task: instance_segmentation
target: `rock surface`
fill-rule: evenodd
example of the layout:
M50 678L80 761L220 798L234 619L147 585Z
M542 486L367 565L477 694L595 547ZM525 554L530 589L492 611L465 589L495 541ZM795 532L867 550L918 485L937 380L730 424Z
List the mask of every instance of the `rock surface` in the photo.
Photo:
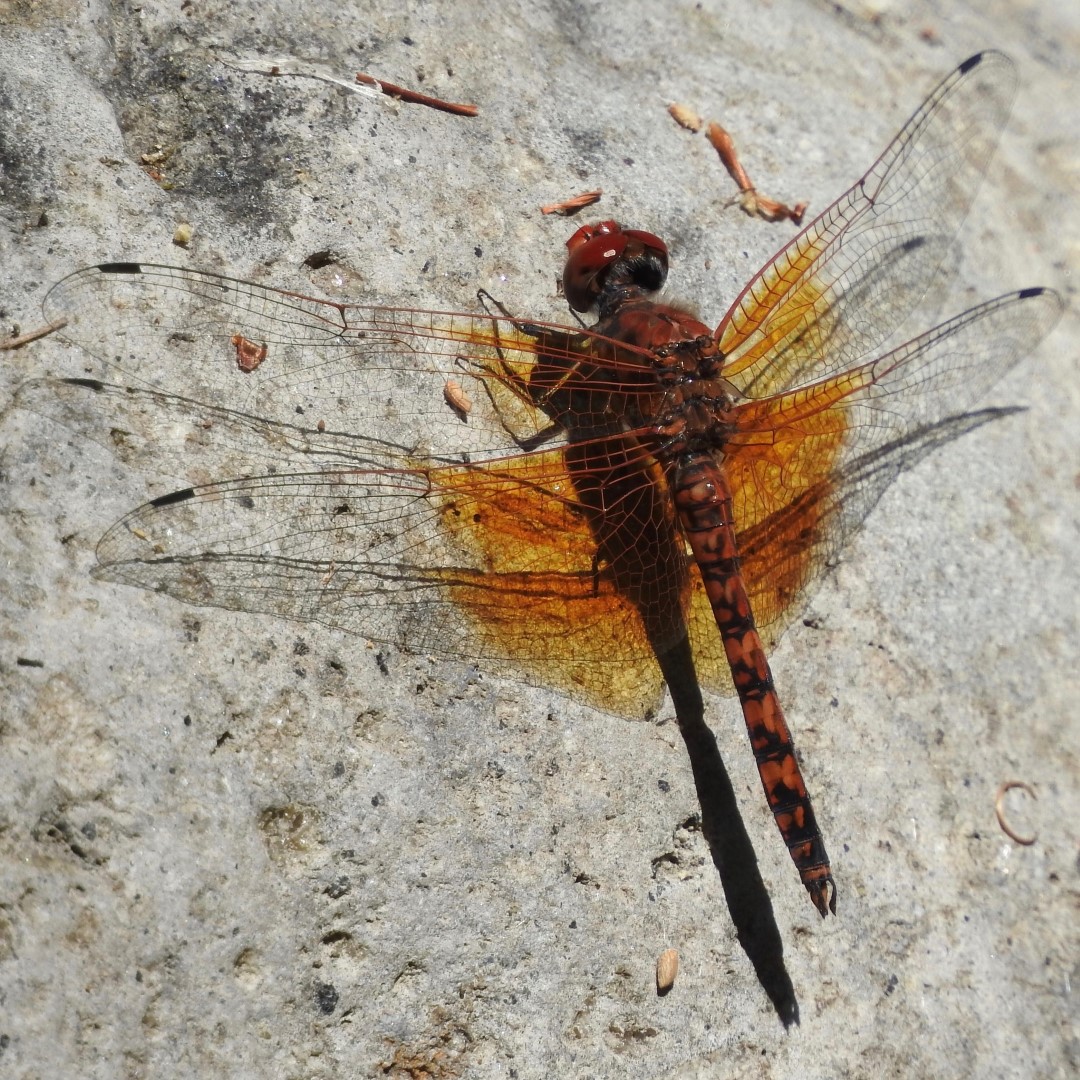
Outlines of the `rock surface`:
M627 723L471 667L381 650L325 629L181 604L90 579L95 541L124 511L178 483L129 471L98 447L25 411L2 413L0 728L0 1075L15 1076L839 1077L1062 1077L1076 1074L1078 735L1076 692L1080 395L1074 313L998 388L993 400L1030 409L950 446L897 483L773 659L836 869L840 915L823 923L809 904L765 808L735 701L715 700L709 710L772 900L791 996L773 1003L739 944L699 826L693 780L669 708L653 723ZM138 5L0 4L0 336L34 328L47 285L84 263L133 258L207 268L327 297L471 311L478 287L531 317L565 320L555 284L570 223L537 208L590 188L605 194L578 222L608 215L666 237L674 253L671 288L714 323L754 270L793 233L726 207L731 187L705 141L674 125L665 106L683 100L732 130L751 175L768 194L820 210L861 173L937 80L972 51L1001 46L1017 60L1022 84L1011 123L962 238L966 255L948 307L1027 285L1052 284L1076 307L1079 33L1066 5L991 5L950 16L941 4L595 4L145 3ZM302 79L274 79L225 66L221 57L303 60L346 78L358 69L480 108L470 120ZM81 371L79 352L52 337L0 355L0 408L25 378ZM1010 778L1034 784L1039 801L1008 795L1014 827L1039 834L1028 848L1009 841L994 820L995 791ZM669 946L680 951L678 982L657 998L655 960Z

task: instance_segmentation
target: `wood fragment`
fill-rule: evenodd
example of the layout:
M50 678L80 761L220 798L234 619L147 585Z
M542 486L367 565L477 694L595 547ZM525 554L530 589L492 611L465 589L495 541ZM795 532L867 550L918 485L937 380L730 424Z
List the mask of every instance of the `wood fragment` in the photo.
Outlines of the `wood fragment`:
M65 317L56 322L0 341L0 351L15 349L46 336L66 326L68 321Z
M602 190L598 189L593 191L586 192L559 202L542 206L540 209L542 214L561 214L565 216L571 216L582 208L592 205L599 201L602 195Z
M268 346L264 344L260 345L246 338L240 334L236 334L230 340L236 351L236 361L240 370L245 373L250 373L256 370L268 356Z
M419 104L456 115L473 116L479 114L477 105L450 102L385 81L364 73L356 73L354 80L350 82L339 78L313 65L287 57L272 59L249 59L218 54L218 59L227 66L240 71L260 74L272 77L294 77L311 78L327 82L353 92L367 94L382 94L405 102Z
M706 134L725 168L740 190L739 206L749 216L756 216L771 222L789 220L797 225L801 224L808 204L805 200L792 207L759 194L750 180L738 157L734 142L729 133L719 123L711 122L708 127Z
M384 94L408 103L421 104L434 109L456 115L473 116L478 115L478 106L471 104L453 103L396 85L363 73L356 73L355 78L358 83L375 88Z
M740 161L732 138L725 128L715 122L711 122L706 133L710 143L717 152L723 165L740 190L744 192L753 190L753 186Z

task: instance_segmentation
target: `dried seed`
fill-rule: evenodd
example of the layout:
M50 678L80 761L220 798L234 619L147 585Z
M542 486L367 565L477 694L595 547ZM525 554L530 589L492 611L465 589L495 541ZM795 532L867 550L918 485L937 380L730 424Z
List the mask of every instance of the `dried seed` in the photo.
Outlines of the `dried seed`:
M460 383L453 379L448 379L445 384L443 392L446 403L457 414L461 420L465 421L468 414L472 408L472 401Z
M662 996L668 993L672 987L677 976L679 963L679 954L676 949L671 948L664 951L657 960L656 969L657 994Z
M703 120L693 109L680 103L674 103L668 106L668 111L672 118L682 127L693 132L699 131L703 125Z

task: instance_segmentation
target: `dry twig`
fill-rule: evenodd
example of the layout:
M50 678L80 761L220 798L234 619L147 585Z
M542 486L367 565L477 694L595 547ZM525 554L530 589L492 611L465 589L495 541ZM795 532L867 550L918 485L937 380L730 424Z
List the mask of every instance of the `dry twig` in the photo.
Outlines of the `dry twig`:
M571 216L581 209L599 201L603 193L600 189L583 193L560 202L549 204L540 208L542 214L560 214L566 216Z

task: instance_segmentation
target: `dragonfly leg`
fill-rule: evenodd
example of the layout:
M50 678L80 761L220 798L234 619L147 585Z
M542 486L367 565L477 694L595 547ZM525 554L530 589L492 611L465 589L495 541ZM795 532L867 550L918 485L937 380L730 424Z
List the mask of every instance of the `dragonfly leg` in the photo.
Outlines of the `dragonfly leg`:
M497 310L501 316L511 321L517 330L530 336L539 337L550 331L550 327L543 327L515 317L504 305L485 290L481 289L477 291L477 299L486 312L489 304ZM576 311L571 310L572 315L582 329L588 329L587 325Z

